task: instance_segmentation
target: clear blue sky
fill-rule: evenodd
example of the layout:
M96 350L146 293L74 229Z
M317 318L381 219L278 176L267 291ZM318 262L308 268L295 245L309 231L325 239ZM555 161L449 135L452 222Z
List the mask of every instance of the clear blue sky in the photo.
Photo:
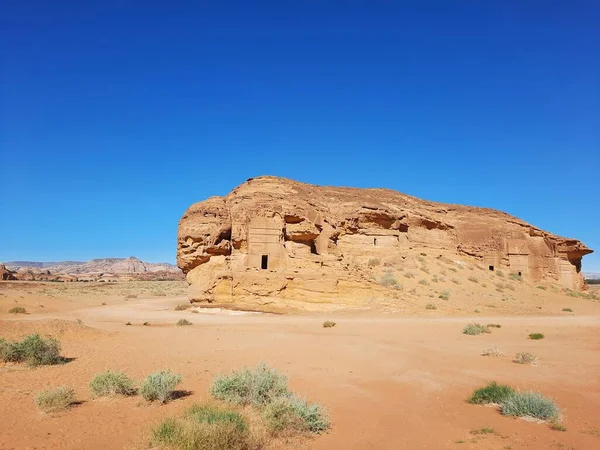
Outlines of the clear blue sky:
M0 81L0 260L55 260L134 255L149 261L175 261L177 221L189 205L212 195L223 195L250 177L270 174L317 184L391 188L426 199L502 209L551 232L580 239L600 251L600 4L596 1L298 1L94 2L7 0L0 15L1 62ZM600 257L596 254L584 258L584 270L600 271Z

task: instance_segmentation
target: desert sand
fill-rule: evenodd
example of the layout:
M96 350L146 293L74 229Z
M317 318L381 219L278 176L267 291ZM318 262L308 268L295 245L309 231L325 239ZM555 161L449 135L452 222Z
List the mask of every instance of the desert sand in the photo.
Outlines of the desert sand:
M196 308L175 312L177 304L187 303L186 282L54 283L0 282L0 338L15 339L34 332L59 338L64 356L72 359L68 364L33 368L18 364L0 363L0 449L109 449L138 448L153 425L208 397L208 386L215 375L264 361L288 376L293 390L328 409L333 426L328 433L297 442L272 444L271 448L342 449L600 449L600 303L595 299L568 296L564 292L519 285L505 302L488 280L494 299L471 295L466 270L449 300L431 299L425 290L420 297L402 295L370 308L289 313L282 315ZM464 400L477 388L493 380L511 385L518 389L538 391L554 399L562 410L567 431L554 431L547 425L502 416L497 409L469 404ZM182 389L190 394L162 406L145 404L138 398L92 399L87 384L94 374L105 369L120 370L139 380L154 370L169 369L183 375ZM80 404L54 415L38 412L33 400L37 391L61 385L73 386ZM470 336L462 334L463 326L472 322L501 324L489 334ZM516 351L534 352L540 359L538 367L512 363ZM506 356L497 358L481 356L483 350L497 345ZM547 338L536 342L526 338L530 332L543 332ZM9 314L7 310L16 305L26 307L27 314ZM194 325L180 328L174 324L183 317ZM338 326L323 329L323 320L334 320ZM472 433L484 427L495 432L482 435ZM425 310L425 303L436 302L437 310ZM574 312L562 312L568 306Z

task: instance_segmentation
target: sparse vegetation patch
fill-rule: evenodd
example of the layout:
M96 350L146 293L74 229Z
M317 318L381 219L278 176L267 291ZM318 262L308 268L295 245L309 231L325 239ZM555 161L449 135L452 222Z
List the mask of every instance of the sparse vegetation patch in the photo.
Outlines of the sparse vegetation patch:
M12 314L27 314L27 312L25 308L20 306L17 306L10 308L8 312Z
M426 305L426 309L429 310L436 310L437 308L438 307L434 304L430 303Z
M450 291L448 290L444 290L439 296L439 298L445 300L449 300L450 296Z
M193 324L189 321L185 319L181 319L175 324L178 326L189 326Z
M562 311L565 312L572 312L574 311L570 308L563 308Z
M336 322L330 321L326 321L323 323L323 327L326 328L331 328L336 326Z

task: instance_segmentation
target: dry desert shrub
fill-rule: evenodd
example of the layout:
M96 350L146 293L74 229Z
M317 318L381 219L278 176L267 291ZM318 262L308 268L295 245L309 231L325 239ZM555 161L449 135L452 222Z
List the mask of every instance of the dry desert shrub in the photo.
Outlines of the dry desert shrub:
M482 352L482 356L501 357L505 355L504 354L497 346L489 348L483 350L485 351Z
M223 375L215 378L210 389L211 394L216 398L222 400L232 403L244 405L263 406L271 402L276 398L289 394L287 383L287 377L278 373L275 369L271 369L265 363L260 363L256 368L252 369L245 368L239 371L235 371L228 375Z
M437 310L437 306L434 304L430 303L428 304L427 304L425 308L428 310Z
M371 268L375 267L380 265L380 259L378 258L370 258L368 261L368 267Z
M330 424L325 412L320 405L309 403L290 392L287 385L287 378L283 375L261 363L254 369L247 368L216 378L211 387L211 393L215 398L239 405L251 405L261 411L270 431L275 434L284 432L289 433L305 432L318 433L325 431L329 428Z
M391 272L386 272L382 277L379 283L383 286L390 287L398 289L399 288L399 284L397 280Z
M108 370L95 375L93 379L89 382L89 386L92 393L95 397L114 396L120 395L125 396L129 396L135 394L135 384L124 372L114 372Z
M520 364L533 365L537 365L539 364L539 360L537 356L531 353L527 352L518 352L515 356L514 362Z
M193 324L189 321L185 319L181 319L175 324L178 326L189 326Z
M336 326L336 322L330 321L325 321L322 326L325 328L331 328Z
M306 432L315 433L320 433L326 431L329 427L329 421L321 406L316 404L310 404L305 400L293 395L279 397L265 407L263 415L270 431L275 433L288 432L290 431L300 433Z
M71 405L75 403L75 398L74 389L63 386L53 389L45 390L38 393L35 399L35 403L40 411L48 413L55 412L67 409Z
M182 376L178 374L174 374L167 370L153 373L146 377L140 386L140 393L144 399L150 402L158 401L161 403L166 403L174 397L175 393L175 387L182 381Z
M448 290L444 290L439 296L439 298L445 300L449 300L450 296L450 291Z
M8 312L12 314L27 314L27 312L25 308L24 307L16 306L17 307L12 307Z
M192 305L188 303L189 304L180 304L175 307L175 311L181 311L189 309L193 306Z

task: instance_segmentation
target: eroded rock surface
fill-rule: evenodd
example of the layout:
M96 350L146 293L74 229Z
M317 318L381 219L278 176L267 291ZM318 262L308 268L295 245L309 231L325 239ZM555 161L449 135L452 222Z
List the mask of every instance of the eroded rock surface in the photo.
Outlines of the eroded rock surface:
M223 303L265 303L293 301L343 303L362 302L382 287L371 279L366 268L371 260L383 260L392 268L395 262L423 251L441 257L470 259L490 270L505 270L532 282L542 281L575 290L582 289L581 258L592 251L579 241L551 234L508 214L491 209L430 202L387 189L365 189L315 186L281 178L265 176L248 180L224 197L213 197L193 205L186 211L179 223L177 262L190 284L190 300Z

